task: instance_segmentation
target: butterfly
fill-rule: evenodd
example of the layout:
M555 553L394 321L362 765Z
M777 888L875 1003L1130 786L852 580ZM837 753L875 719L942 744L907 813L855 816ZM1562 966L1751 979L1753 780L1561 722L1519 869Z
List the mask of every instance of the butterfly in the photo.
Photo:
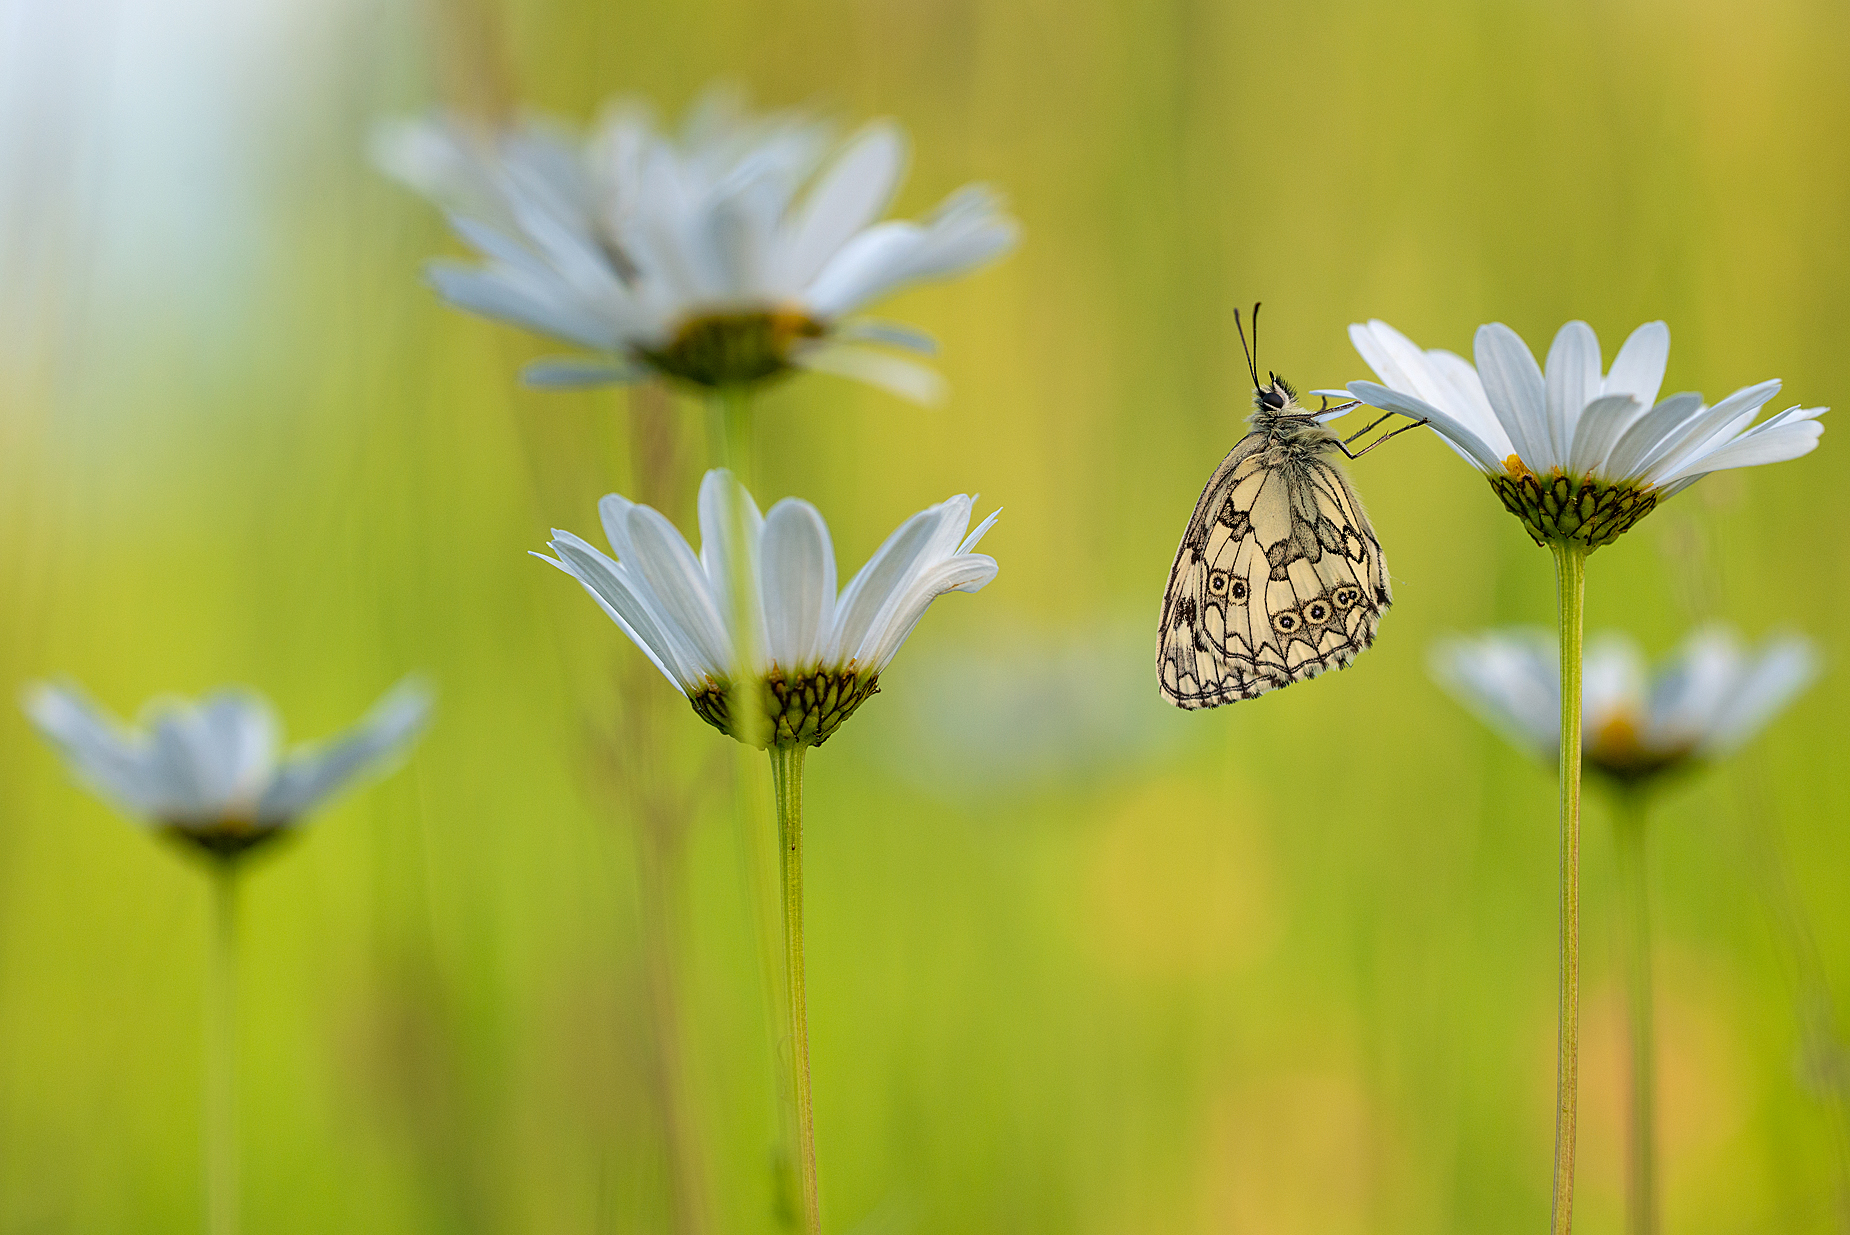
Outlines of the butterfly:
M1239 333L1255 391L1249 431L1222 460L1199 498L1174 560L1161 608L1157 653L1158 684L1166 701L1190 711L1247 699L1347 664L1373 643L1381 617L1393 599L1382 549L1353 488L1327 454L1334 448L1352 460L1424 420L1393 430L1354 454L1347 446L1388 418L1384 417L1345 440L1323 423L1358 406L1355 401L1311 411L1301 407L1291 386L1274 372L1263 386L1242 328ZM1253 310L1256 349L1258 309Z

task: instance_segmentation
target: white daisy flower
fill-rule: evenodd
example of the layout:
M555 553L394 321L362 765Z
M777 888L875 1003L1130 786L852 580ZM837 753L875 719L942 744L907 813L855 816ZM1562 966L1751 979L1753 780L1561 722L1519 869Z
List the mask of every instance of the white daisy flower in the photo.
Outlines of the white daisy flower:
M141 726L125 727L72 686L42 683L28 688L22 703L28 716L82 781L115 806L221 857L232 858L281 833L367 771L382 764L407 747L427 722L431 703L427 689L409 679L384 696L362 720L338 735L279 756L280 727L272 707L259 695L243 688L221 688L196 703L181 699L156 699L145 710Z
M598 507L614 559L570 532L555 530L549 545L557 557L538 555L576 578L708 722L731 734L727 714L730 686L742 678L760 682L773 746L820 745L877 687L880 676L935 598L950 591L977 592L998 573L995 559L972 551L1000 514L998 510L969 532L973 499L960 494L918 513L900 526L840 593L827 523L810 503L789 497L764 514L726 470L713 470L703 480L697 505L703 546L697 554L664 515L612 493ZM729 581L743 547L750 592L743 606L732 603ZM756 625L747 640L737 639L737 612ZM728 519L728 485L745 518ZM755 650L753 664L740 666L739 643ZM748 543L738 546L732 527L740 527Z
M1748 742L1814 680L1820 668L1813 642L1797 635L1772 637L1758 651L1745 648L1734 633L1719 626L1697 631L1652 673L1634 640L1612 632L1590 640L1583 671L1583 752L1587 766L1628 785L1662 772L1723 757ZM1556 759L1560 728L1559 654L1551 634L1533 630L1507 630L1444 642L1434 650L1433 673L1452 693L1513 744L1551 762Z
M1667 362L1669 331L1663 322L1650 322L1633 331L1604 375L1599 342L1586 322L1573 321L1560 328L1542 369L1520 336L1500 322L1479 327L1475 342L1476 367L1447 350L1423 350L1384 321L1351 325L1350 339L1381 382L1351 381L1347 393L1370 406L1428 420L1454 450L1484 474L1537 541L1578 540L1590 550L1612 541L1664 499L1711 472L1793 459L1814 449L1823 429L1816 419L1828 409L1792 407L1753 426L1760 409L1781 389L1777 380L1745 387L1711 407L1695 392L1658 398Z
M645 107L616 104L582 145L531 122L495 132L444 116L389 125L375 139L375 156L385 169L445 207L458 234L480 254L484 264L434 263L430 275L441 295L459 307L589 348L596 356L538 360L523 373L530 385L572 387L636 380L654 371L706 389L755 383L795 368L837 373L928 403L941 394L936 372L867 344L882 344L930 354L932 340L911 328L853 318L861 309L906 286L968 272L1012 248L1019 231L992 190L971 185L955 193L922 222L880 220L905 172L905 133L893 122L870 123L821 166L828 130L794 113L751 117L727 94L708 94L678 138L660 132Z

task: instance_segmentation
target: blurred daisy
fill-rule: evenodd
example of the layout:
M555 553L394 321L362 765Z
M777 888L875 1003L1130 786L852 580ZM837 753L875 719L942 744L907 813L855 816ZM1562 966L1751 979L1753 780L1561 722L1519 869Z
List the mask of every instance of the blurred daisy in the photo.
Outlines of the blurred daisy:
M647 109L633 102L616 104L581 144L532 122L496 130L446 115L388 125L375 139L375 158L389 172L446 208L456 231L482 257L482 265L434 262L430 276L442 296L459 307L587 348L594 356L547 359L530 364L522 376L534 386L573 387L632 381L655 372L703 388L745 387L797 368L839 373L926 403L941 393L936 372L869 344L930 354L931 339L909 328L853 317L872 303L909 285L963 274L1013 247L1019 231L992 190L972 185L953 194L921 222L881 220L904 174L907 152L904 132L890 121L870 124L831 154L828 128L794 113L752 116L727 92L709 92L677 137L660 132Z
M1667 362L1669 331L1663 322L1646 323L1631 334L1603 376L1600 345L1588 324L1575 320L1560 328L1542 369L1520 336L1500 322L1479 327L1475 341L1476 366L1445 350L1423 350L1384 321L1351 325L1350 339L1381 382L1351 381L1347 393L1369 405L1430 421L1452 449L1485 474L1508 509L1519 516L1538 543L1573 540L1589 551L1615 539L1664 499L1711 472L1793 459L1814 449L1823 429L1816 419L1829 409L1792 407L1753 425L1761 409L1781 389L1778 380L1745 387L1711 407L1695 392L1658 398Z
M430 709L429 693L409 679L392 690L359 723L329 739L279 755L280 728L273 710L263 698L245 689L223 688L196 702L163 698L150 703L139 727L125 727L72 686L40 684L27 689L24 711L81 780L111 804L221 858L233 858L278 835L358 778L404 751L426 723Z
M1818 656L1812 641L1796 635L1770 637L1759 649L1749 649L1727 628L1712 627L1696 632L1652 673L1634 640L1611 632L1589 640L1583 676L1583 751L1586 764L1620 785L1634 785L1663 773L1724 757L1754 737L1818 676ZM1434 652L1435 677L1483 720L1516 745L1552 763L1556 759L1560 717L1559 658L1554 638L1540 630L1505 630L1442 642Z
M969 531L973 499L959 495L914 515L899 527L839 594L833 548L825 521L810 503L787 497L764 515L726 470L713 470L704 478L697 505L703 545L698 555L663 515L612 493L600 502L600 515L614 558L569 532L554 530L549 561L577 579L710 724L739 737L727 720L732 688L741 677L760 683L773 747L820 745L863 702L933 600L950 591L977 592L998 573L995 559L972 551L1000 514L999 510ZM738 544L727 516L728 493L744 509L744 547ZM748 583L743 605L733 603L729 582L742 559ZM742 642L733 615L741 611L756 628ZM740 643L757 650L751 665L739 666Z
M1728 629L1713 627L1696 632L1652 673L1633 640L1611 633L1591 641L1584 661L1582 758L1616 791L1611 795L1620 910L1617 920L1630 1030L1630 1086L1626 1160L1628 1231L1649 1233L1658 1229L1652 960L1647 833L1649 808L1670 774L1722 758L1753 738L1818 676L1818 656L1810 640L1792 635L1770 638L1757 650L1747 649ZM1557 644L1543 631L1512 630L1447 641L1434 649L1434 675L1471 709L1516 745L1552 762L1559 757L1561 675Z

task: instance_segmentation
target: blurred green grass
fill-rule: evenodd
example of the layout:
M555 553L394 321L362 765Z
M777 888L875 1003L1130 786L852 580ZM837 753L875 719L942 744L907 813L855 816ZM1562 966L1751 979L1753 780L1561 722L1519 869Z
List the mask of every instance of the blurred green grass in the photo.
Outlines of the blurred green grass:
M830 1227L991 1233L1482 1231L1541 1221L1551 1136L1555 864L1551 780L1476 726L1427 683L1423 658L1435 633L1549 616L1548 560L1437 441L1413 434L1351 468L1388 550L1398 598L1376 648L1348 671L1245 706L1184 718L1102 673L1098 700L1165 741L1037 780L928 789L895 770L907 743L983 720L923 707L934 667L1007 631L1150 654L1115 632L1150 624L1181 525L1248 405L1230 311L1266 300L1262 362L1309 388L1364 375L1342 327L1381 315L1426 345L1465 350L1479 321L1506 320L1540 350L1563 319L1587 317L1609 354L1638 321L1669 320L1672 388L1720 394L1769 375L1787 379L1783 405L1837 400L1850 292L1847 13L1824 3L1122 5L720 0L310 8L246 70L261 137L243 146L259 241L214 299L189 282L123 292L88 231L4 238L64 255L26 301L0 380L0 683L69 672L122 711L154 693L242 679L272 694L300 737L334 729L409 667L441 687L441 717L408 770L337 808L250 881L244 1034L247 1225L250 1231L666 1231L661 1140L651 1100L632 819L593 766L636 654L573 586L526 556L553 526L595 532L594 498L627 478L626 395L528 393L512 375L542 344L442 308L416 277L422 258L455 249L434 213L363 165L366 125L483 81L570 118L625 90L675 110L716 74L747 82L760 100L901 117L917 147L903 212L976 177L1004 186L1028 230L1022 251L994 270L893 306L941 337L953 401L929 414L823 377L790 382L763 409L760 500L797 492L821 506L849 571L908 513L959 490L1008 509L989 541L1003 573L981 596L940 602L858 719L810 761L810 968L819 1133ZM0 714L0 1231L149 1232L195 1228L202 881L69 784L16 714ZM1676 797L1657 830L1668 1227L1688 1233L1837 1230L1828 1121L1796 1075L1797 1030L1782 952L1744 858L1747 827L1777 826L1836 988L1850 990L1840 673L1833 672L1753 751L1764 795L1712 774ZM1589 629L1623 624L1660 649L1701 617L1808 630L1835 660L1844 641L1846 468L1832 428L1813 457L1700 485L1590 564ZM766 1230L772 1083L730 810L708 794L689 839L681 932L687 1066L720 1231ZM1585 855L1587 1052L1580 1230L1620 1229L1620 1065L1603 815L1590 810ZM683 780L722 744L653 681ZM690 498L701 420L684 408Z

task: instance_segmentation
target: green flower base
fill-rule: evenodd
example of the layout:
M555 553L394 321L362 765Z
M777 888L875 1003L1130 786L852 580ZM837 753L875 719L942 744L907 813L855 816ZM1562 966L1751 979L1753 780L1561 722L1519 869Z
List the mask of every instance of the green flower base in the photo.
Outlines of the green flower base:
M850 672L834 673L823 669L790 680L775 670L759 684L769 733L758 735L752 744L763 750L767 745L785 748L823 744L866 699L878 691L877 677ZM744 742L747 738L732 729L729 687L717 683L690 697L690 703L699 716L721 731Z
M278 826L260 826L240 820L218 820L210 822L168 823L161 830L174 842L203 852L216 859L228 861L240 858L250 851L282 837L289 829Z
M1489 483L1506 508L1518 517L1538 546L1560 541L1580 542L1588 553L1616 539L1655 508L1657 491L1642 486L1618 485L1593 478L1578 479L1558 474L1545 479L1527 472L1491 477Z
M641 351L641 358L658 371L702 387L713 388L747 386L789 370L791 349L801 341L821 338L825 329L821 323L797 311L757 311L706 315L686 322L670 342L660 349Z

